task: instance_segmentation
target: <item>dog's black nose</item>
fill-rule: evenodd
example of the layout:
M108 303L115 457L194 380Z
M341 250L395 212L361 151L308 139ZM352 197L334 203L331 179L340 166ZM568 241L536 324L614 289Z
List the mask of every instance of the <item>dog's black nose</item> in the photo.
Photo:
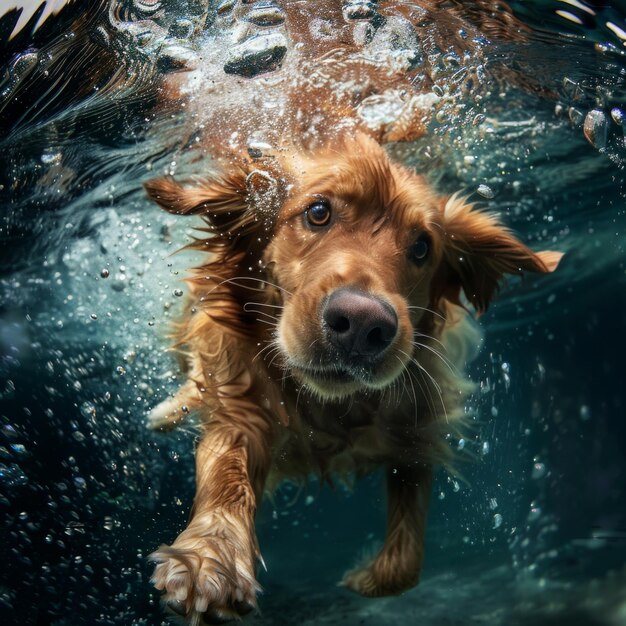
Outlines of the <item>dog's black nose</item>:
M327 335L329 342L347 356L360 356L375 357L384 352L392 342L396 335L398 326L398 321L396 313L392 306L375 297L354 289L342 288L334 291L327 300L322 312L322 316L327 328Z

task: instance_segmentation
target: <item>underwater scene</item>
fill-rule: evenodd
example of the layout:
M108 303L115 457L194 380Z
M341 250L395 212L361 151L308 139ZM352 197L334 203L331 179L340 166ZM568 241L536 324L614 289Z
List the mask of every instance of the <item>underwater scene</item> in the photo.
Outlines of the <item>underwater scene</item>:
M626 265L626 3L585 0L444 1L324 0L0 0L0 623L7 626L132 626L221 623L240 618L258 625L626 626ZM188 206L166 186L203 181L236 151L257 169L245 176L247 203L258 197L260 221L272 219L276 163L300 143L310 159L330 145L329 163L358 162L383 147L394 162L419 175L425 197L462 198L473 211L488 211L532 250L562 252L518 277L521 260L499 269L484 301L473 292L461 267L453 305L471 311L473 347L451 364L442 345L428 348L450 371L464 370L472 384L458 406L465 428L442 426L445 463L434 471L419 580L365 594L343 576L373 558L386 542L387 506L385 465L369 458L343 474L302 470L299 480L283 480L257 504L253 598L233 593L228 611L196 591L159 582L154 567L168 550L202 504L193 461L204 429L198 406L176 400L192 356L173 338L197 287L190 275L231 231L193 213L211 201L209 192ZM415 409L445 402L438 384L427 372L414 384L403 373L389 393L389 406L401 398ZM330 204L318 196L305 213L311 237L327 225ZM287 299L245 310L274 328ZM329 397L322 405L326 418L339 424L354 406ZM411 244L412 272L435 247L435 234ZM295 409L315 400L311 391L283 379L283 388L295 385ZM272 367L276 353L258 344L251 361ZM162 401L176 404L172 423L154 422ZM299 316L294 333L304 335L317 312L311 308ZM364 350L388 349L378 329ZM266 287L287 293L269 282L249 291L250 305ZM233 487L228 468L211 476ZM218 207L229 219L237 209L224 201ZM338 138L362 133L368 137L353 144ZM204 351L221 351L222 342L211 339ZM218 569L216 586L231 579ZM375 392L355 402L374 403ZM384 302L376 315L390 317ZM229 301L216 303L226 316Z

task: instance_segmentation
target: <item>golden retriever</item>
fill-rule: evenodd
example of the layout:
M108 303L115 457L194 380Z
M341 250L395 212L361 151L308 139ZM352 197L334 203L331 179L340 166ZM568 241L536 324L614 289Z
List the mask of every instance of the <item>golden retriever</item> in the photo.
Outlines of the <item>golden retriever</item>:
M450 463L449 436L460 436L463 399L471 387L459 371L464 365L463 344L468 338L465 307L470 305L479 313L487 308L504 274L554 271L562 254L532 251L517 239L491 214L477 210L460 195L439 196L422 176L391 160L379 142L413 137L425 131L423 111L411 107L411 116L394 129L367 129L358 116L359 99L349 105L315 109L299 81L293 81L289 97L294 113L281 148L269 157L227 144L234 130L250 127L254 107L233 113L207 133L209 146L219 157L207 178L180 183L167 176L145 184L149 197L170 213L203 217L205 235L192 245L209 257L189 278L189 302L176 339L185 356L187 381L178 393L151 412L151 427L168 430L194 412L201 418L202 434L196 450L196 495L189 525L170 546L162 546L155 554L154 581L170 608L193 623L217 623L242 616L256 608L256 566L262 560L255 532L255 512L264 493L286 480L358 476L384 466L387 479L388 525L384 546L372 561L344 575L343 585L365 596L396 595L418 584L433 466ZM299 142L304 115L321 132ZM369 72L368 65L343 66L338 71ZM259 119L261 127L271 125L266 111Z
M242 614L254 608L258 587L254 570L260 554L254 531L254 513L263 493L286 479L365 473L381 466L386 467L388 491L388 531L383 549L369 565L345 575L344 585L364 595L398 594L418 583L433 464L446 462L451 454L444 436L456 430L467 385L447 360L445 346L462 325L461 291L478 312L486 309L503 274L553 271L562 255L556 252L531 252L490 215L476 210L459 196L439 197L422 177L391 161L377 142L360 134L322 153L286 155L271 174L242 163L193 186L181 186L167 177L146 184L149 196L173 214L202 214L211 236L195 244L212 255L209 263L195 270L189 281L190 300L178 341L188 349L188 381L176 396L160 405L151 415L153 428L169 428L195 410L203 421L203 434L196 451L197 489L190 524L171 547L161 547L156 554L155 586L166 591L171 607L187 615L210 613L208 620Z

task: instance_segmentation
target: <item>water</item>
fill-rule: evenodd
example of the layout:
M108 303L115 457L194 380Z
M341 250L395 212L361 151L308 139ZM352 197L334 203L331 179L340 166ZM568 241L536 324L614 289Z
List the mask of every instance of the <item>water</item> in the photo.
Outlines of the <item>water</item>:
M411 619L426 624L626 624L623 354L626 298L623 109L625 66L620 24L626 31L624 7L581 3L519 2L512 6L528 24L543 28L527 43L491 46L485 40L486 72L501 62L533 80L531 91L504 84L477 100L458 86L459 70L478 71L476 58L444 57L432 92L443 99L424 139L391 147L397 157L425 173L443 192L462 189L495 211L533 247L562 249L567 254L555 275L510 283L481 321L486 343L469 370L479 387L470 405L477 418L476 437L454 445L472 452L478 461L463 466L462 479L438 473L429 520L425 569L419 587L397 599L365 600L335 586L344 571L381 544L385 516L381 476L367 477L350 490L309 485L303 493L287 485L259 511L258 534L268 572L260 572L262 614L249 621L260 624L404 624ZM186 86L187 105L169 103L151 88L162 74L180 78L179 67L201 56L206 80L228 65L235 85L267 62L258 108L259 118L271 120L281 106L281 67L289 70L290 48L279 36L261 43L269 56L226 46L233 29L225 8L210 28L203 27L213 14L203 2L157 3L116 3L110 23L92 23L95 43L79 58L48 47L58 37L70 43L82 34L69 28L79 9L70 7L49 18L33 36L28 27L7 43L14 22L0 21L4 63L0 187L3 209L0 290L0 506L2 510L0 597L3 624L165 624L146 557L162 542L170 542L185 525L193 494L193 427L164 436L148 432L143 424L149 409L177 387L178 371L174 356L166 351L168 328L182 306L185 269L195 261L192 253L173 254L189 239L193 223L165 214L145 199L140 183L164 172L183 177L200 172L213 155L196 140L213 113L195 105L206 100L220 107L221 91L199 91L202 81ZM406 68L419 63L422 50L402 40L391 57L385 43L370 51L373 59ZM368 101L361 112L373 125L395 119L400 101L393 95ZM250 149L265 151L276 138L263 123ZM128 78L110 81L109 66L121 53ZM263 9L256 18L280 26L280 11ZM329 36L323 14L312 26L320 38Z

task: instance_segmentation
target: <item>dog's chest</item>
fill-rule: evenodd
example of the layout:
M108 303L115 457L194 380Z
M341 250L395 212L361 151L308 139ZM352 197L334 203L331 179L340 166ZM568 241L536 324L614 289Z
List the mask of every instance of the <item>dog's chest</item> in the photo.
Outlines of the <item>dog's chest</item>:
M311 401L303 405L301 401L297 411L290 411L290 425L283 432L283 436L274 456L276 471L282 478L304 477L314 474L324 476L334 475L343 476L370 471L382 463L388 458L390 451L377 410L377 403L354 402L345 406L334 404L321 405Z

